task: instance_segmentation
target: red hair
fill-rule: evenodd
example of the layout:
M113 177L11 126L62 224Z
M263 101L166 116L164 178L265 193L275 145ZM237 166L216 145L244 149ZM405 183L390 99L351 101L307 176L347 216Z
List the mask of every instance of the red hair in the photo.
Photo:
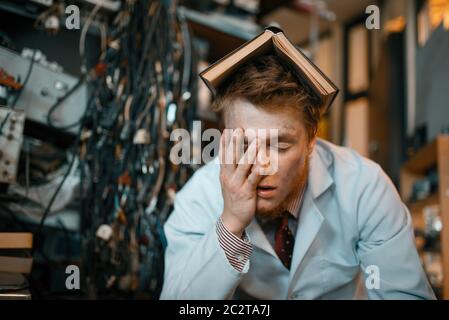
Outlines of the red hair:
M212 104L212 110L217 111L226 111L232 103L239 99L243 99L248 101L257 107L266 108L274 108L288 106L294 106L300 110L309 139L313 139L315 137L322 111L321 106L317 100L298 80L291 71L284 67L276 56L272 55L264 55L248 62L244 65L223 85L219 89L216 97Z

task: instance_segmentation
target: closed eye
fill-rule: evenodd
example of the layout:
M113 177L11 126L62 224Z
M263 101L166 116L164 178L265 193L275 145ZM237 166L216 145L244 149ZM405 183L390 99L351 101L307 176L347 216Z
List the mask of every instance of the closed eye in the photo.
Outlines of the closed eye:
M280 151L285 151L289 149L290 148L290 144L288 143L277 143L279 144L274 144L270 146L270 148Z

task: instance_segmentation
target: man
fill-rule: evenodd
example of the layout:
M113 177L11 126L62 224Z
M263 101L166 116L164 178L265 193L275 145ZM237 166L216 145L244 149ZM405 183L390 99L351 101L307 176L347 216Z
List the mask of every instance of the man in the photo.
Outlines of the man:
M161 299L221 299L238 298L277 299L347 299L365 297L376 299L433 299L434 295L426 279L415 247L410 216L391 182L378 165L352 151L315 138L321 109L291 73L281 65L276 56L266 55L249 62L240 68L215 99L214 108L223 111L226 128L234 130L232 135L223 134L220 147L221 159L227 154L234 158L234 163L219 163L218 159L199 169L182 190L177 194L173 212L165 225L165 231L168 243L165 260L165 277ZM278 143L266 147L277 156L277 172L272 175L261 175L263 163L248 164L257 157L260 144L268 142L246 135L250 129L278 129ZM237 152L240 143L246 143L245 154Z

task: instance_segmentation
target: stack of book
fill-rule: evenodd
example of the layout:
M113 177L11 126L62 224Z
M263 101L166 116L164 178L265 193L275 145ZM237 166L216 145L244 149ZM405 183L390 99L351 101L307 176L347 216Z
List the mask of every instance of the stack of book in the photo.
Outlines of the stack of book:
M31 272L33 260L30 253L33 243L33 238L31 233L0 233L0 300L5 299L31 299L31 297L28 286L28 282L25 276Z

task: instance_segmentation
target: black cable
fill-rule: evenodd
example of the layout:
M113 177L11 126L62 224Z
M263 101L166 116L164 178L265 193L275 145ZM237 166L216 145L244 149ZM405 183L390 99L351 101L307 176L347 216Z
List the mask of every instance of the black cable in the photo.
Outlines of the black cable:
M36 52L36 50L33 50L33 53L31 59L26 76L23 83L21 88L15 97L15 98L12 104L11 105L11 109L14 109L17 102L21 95L21 94L25 87L29 79L35 62L34 60ZM1 133L1 129L0 131Z
M174 7L160 1L136 1L126 3L123 9L127 14L127 18L111 28L110 43L119 43L119 46L111 46L107 54L101 56L100 62L107 66L106 73L86 80L91 94L96 96L95 104L86 118L82 154L80 158L81 177L80 185L83 249L82 258L87 285L96 293L96 287L106 287L110 276L126 272L131 273L129 262L135 252L128 252L127 247L138 245L142 255L138 257L140 268L151 271L151 281L161 284L160 277L162 249L164 241L161 226L170 209L163 205L168 186L178 185L175 174L169 174L163 166L168 160L169 152L168 131L166 119L167 106L174 102L177 106L175 118L171 124L178 127L188 127L182 119L184 107L190 109L195 93L191 74L194 69L191 39L186 23L181 27L176 19ZM97 228L102 224L112 225L122 223L125 218L124 239L113 238L117 245L114 250L106 252L102 249L106 243L96 237ZM147 142L133 141L140 129L151 138ZM139 278L141 286L152 292L159 291L155 284L143 283L144 279ZM146 216L145 211L157 199L156 206L150 215ZM193 94L191 99L180 100L186 92ZM138 222L144 222L139 230ZM111 253L115 263L111 265ZM99 249L102 255L94 254Z
M75 152L72 157L67 169L60 183L57 187L50 200L46 208L39 224L35 233L36 240L40 237L46 219L47 219L48 215L55 200L63 185L70 174L73 166L77 157ZM86 109L83 115L80 120L80 127L74 143L74 147L76 148L80 139L81 132L83 125L83 121L86 115L88 107Z
M64 101L71 95L83 84L85 77L86 76L82 75L74 86L61 97L57 99L57 100L50 108L47 114L46 119L48 125L56 129L65 130L75 127L79 125L82 117L75 122L71 124L63 126L59 126L54 124L52 119L52 115L57 109L61 104Z
M184 13L178 11L178 15L180 23L180 28L182 33L184 49L183 60L182 84L181 87L181 95L188 91L188 86L192 68L192 46L187 22Z
M46 220L53 204L57 196L66 180L70 174L73 166L77 157L75 151L66 171L60 183L53 194L46 208L39 224L35 233L35 238L38 239L41 234ZM90 103L88 103L82 117L79 119L80 124L74 145L75 149L77 147L81 137L81 134L86 116L88 114L88 110L90 106ZM46 260L49 260L45 255L42 250L40 250ZM82 79L85 77L81 77L77 84L82 83ZM69 91L76 90L75 86ZM38 246L33 246L33 255L34 253L34 249Z
M6 116L2 122L0 126L0 137L3 133L3 128L11 114L11 112L8 112Z
M70 174L73 164L75 163L76 157L74 154L73 156L67 170L62 179L60 183L53 194L45 210L37 229L35 233L36 239L40 237L45 221L57 196L63 185Z

